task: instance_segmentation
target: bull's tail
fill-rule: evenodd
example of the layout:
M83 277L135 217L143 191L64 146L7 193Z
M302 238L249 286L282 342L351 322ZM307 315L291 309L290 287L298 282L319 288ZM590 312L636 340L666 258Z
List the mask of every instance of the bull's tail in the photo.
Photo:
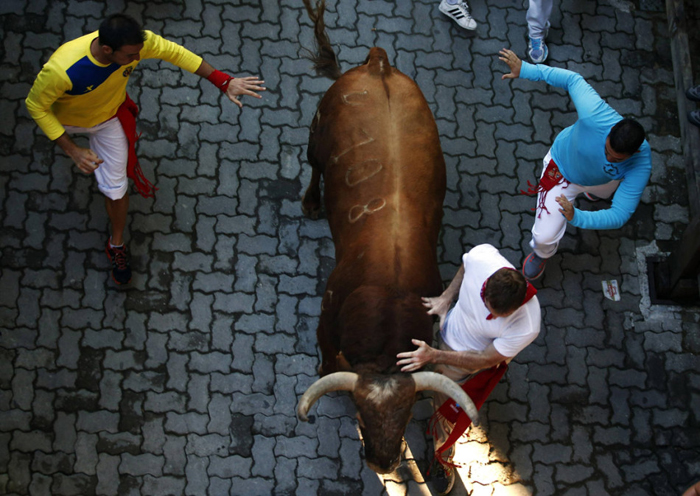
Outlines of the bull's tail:
M315 7L312 7L311 0L303 0L305 6L310 19L314 25L314 30L316 45L316 53L309 52L309 57L314 64L314 68L317 74L331 79L336 80L342 75L336 56L325 30L324 14L325 12L325 0L316 0Z

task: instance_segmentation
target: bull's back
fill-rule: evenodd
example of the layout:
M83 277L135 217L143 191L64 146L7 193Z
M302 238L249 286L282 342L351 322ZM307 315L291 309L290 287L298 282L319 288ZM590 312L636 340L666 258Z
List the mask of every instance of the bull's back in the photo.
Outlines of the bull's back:
M318 163L324 164L326 210L336 246L336 259L339 266L350 263L359 272L365 264L371 265L371 274L364 274L363 280L374 277L378 283L386 283L387 272L396 277L401 274L414 281L405 281L408 285L425 286L427 278L434 283L437 266L436 249L445 191L445 168L434 118L418 86L409 78L390 66L382 49L373 48L366 64L345 73L327 92L319 107L310 150ZM405 268L416 267L415 271L397 270L397 264Z

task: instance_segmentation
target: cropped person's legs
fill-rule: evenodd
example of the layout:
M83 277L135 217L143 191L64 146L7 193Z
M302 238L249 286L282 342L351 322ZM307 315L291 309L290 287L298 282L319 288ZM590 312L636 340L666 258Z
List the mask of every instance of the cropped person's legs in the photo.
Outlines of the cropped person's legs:
M111 222L112 242L115 246L123 244L123 234L125 227L128 208L128 181L127 177L128 141L120 123L118 119L114 118L99 125L95 132L90 133L90 147L104 162L95 172L96 177L100 191L105 195L107 212Z
M580 192L579 186L563 181L547 191L538 192L535 216L535 220L532 230L532 238L529 244L533 250L523 261L522 274L530 281L538 279L544 271L547 260L556 253L559 242L565 233L567 220L559 210L560 206L555 199L563 194L571 202ZM551 160L551 156L548 152L543 161L543 166L540 181L544 175Z
M433 478L433 483L438 494L447 494L452 488L454 484L456 476L454 469L447 467L441 463L434 463L433 467L436 472ZM436 458L439 457L437 450L444 445L455 426L443 418L439 417L435 419L433 434L434 450ZM438 365L435 370L461 385L472 376L468 371L447 365ZM440 392L433 391L433 407L435 412L447 401L451 398ZM455 450L454 445L445 452L441 458L446 461L448 466L452 463ZM445 344L439 336L438 339L438 348L442 350L452 351L452 348Z
M560 207L555 199L563 194L569 201L573 201L579 192L578 186L564 183L555 186L547 192L540 192L538 195L538 206L540 203L542 196L546 194L544 201L544 208L537 208L535 222L532 228L532 238L529 244L533 250L540 258L547 259L555 254L559 243L566 231L567 220L559 211Z
M88 129L71 127L66 128L69 133L83 133L88 135L90 147L103 162L94 172L98 187L105 197L105 206L111 225L111 235L105 249L112 265L112 277L117 284L124 284L129 282L131 278L131 272L128 253L124 244L123 236L126 224L129 203L127 170L128 154L128 140L118 119L114 118Z
M526 18L528 25L528 35L529 39L528 46L528 55L533 63L542 63L548 58L548 49L546 45L545 40L549 26L549 20L553 6L553 0L530 0Z
M549 20L553 6L553 0L530 0L526 18L528 25L528 35L532 38L545 38L546 36L549 25Z

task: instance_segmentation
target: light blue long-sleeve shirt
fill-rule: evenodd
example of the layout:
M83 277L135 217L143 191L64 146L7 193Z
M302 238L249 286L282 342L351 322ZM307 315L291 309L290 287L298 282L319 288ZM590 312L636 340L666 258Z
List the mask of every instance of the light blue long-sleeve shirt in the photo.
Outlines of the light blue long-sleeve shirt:
M623 118L599 96L579 73L563 69L531 64L523 61L519 77L534 81L542 80L551 85L568 90L578 114L578 120L573 125L566 128L557 136L551 149L551 156L565 178L572 183L584 186L602 185L614 180L622 180L613 197L611 208L597 211L583 211L575 209L571 224L579 228L596 229L615 229L624 225L635 211L651 173L651 149L646 139L639 150L628 159L618 163L608 163L605 154L605 143L612 127Z

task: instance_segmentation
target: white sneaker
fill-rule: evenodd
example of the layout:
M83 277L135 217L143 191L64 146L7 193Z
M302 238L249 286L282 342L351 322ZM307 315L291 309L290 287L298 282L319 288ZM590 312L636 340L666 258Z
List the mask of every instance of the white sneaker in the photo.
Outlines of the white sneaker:
M544 38L529 38L528 48L527 52L533 64L538 64L542 63L548 58L548 48L545 43Z
M464 1L454 5L449 4L446 0L442 0L439 6L439 11L452 19L461 27L468 30L475 30L477 26L476 22L471 16L468 4Z

